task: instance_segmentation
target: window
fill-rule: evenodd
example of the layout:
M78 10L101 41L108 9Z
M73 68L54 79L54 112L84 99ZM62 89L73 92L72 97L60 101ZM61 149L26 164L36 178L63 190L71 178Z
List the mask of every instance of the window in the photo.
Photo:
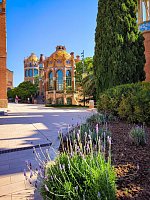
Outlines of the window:
M38 70L36 69L34 69L34 76L37 76L38 74Z
M43 68L43 64L41 62L39 65L40 70L41 69Z
M49 74L49 90L52 90L53 88L53 73L51 71Z
M33 70L31 69L29 69L28 74L29 77L32 77L33 75Z
M66 60L66 64L70 64L71 63L70 60Z
M62 70L58 70L56 74L56 90L63 90L63 74Z
M68 90L72 88L71 79L71 74L70 70L67 70L66 73L66 89Z
M28 77L28 70L25 70L25 77Z
M67 98L67 105L72 105L72 98Z
M60 64L63 62L61 60L57 60L57 63Z

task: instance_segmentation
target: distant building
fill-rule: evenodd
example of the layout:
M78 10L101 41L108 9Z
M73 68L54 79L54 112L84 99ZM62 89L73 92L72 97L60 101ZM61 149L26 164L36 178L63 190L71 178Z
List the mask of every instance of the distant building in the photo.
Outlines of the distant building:
M7 70L6 75L7 87L7 91L11 89L13 89L13 71L12 71L8 69Z
M29 56L29 57L24 59L24 81L29 81L33 83L34 85L35 81L38 81L39 83L39 93L40 95L44 95L44 84L42 80L43 80L44 76L44 63L43 63L45 58L44 58L43 54L41 54L40 59L33 53Z
M40 56L40 60L33 52L28 58L24 59L24 81L30 81L35 84L35 78L38 77L39 81L39 95L43 95L45 99L45 102L51 104L78 104L77 99L78 94L77 96L75 85L75 63L80 61L80 56L76 56L76 60L74 57L74 53L67 53L65 46L60 45L56 47L56 51L48 57L45 58L42 53Z
M45 93L46 103L55 104L78 104L77 100L77 96L75 86L75 64L74 53L67 53L65 46L57 46L55 52L45 59L44 63L45 79L44 84L45 82ZM79 60L79 57L76 59Z

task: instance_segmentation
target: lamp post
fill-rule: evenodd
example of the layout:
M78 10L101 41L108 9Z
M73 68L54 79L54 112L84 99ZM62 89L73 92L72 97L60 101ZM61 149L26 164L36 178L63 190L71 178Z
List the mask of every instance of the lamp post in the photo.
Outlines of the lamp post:
M85 78L85 73L86 75L85 71L84 58L84 49L82 53L81 52L82 64L83 66L81 67L83 67L82 80ZM83 95L84 107L85 105L85 93L83 88Z

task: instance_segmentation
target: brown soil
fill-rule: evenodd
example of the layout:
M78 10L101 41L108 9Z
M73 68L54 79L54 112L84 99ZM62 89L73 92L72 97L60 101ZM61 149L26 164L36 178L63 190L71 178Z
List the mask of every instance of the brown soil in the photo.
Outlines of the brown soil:
M132 143L131 139L129 137L129 132L133 126L133 125L123 122L116 121L108 124L109 128L112 134L112 164L115 168L117 176L117 200L150 200L150 127L145 127L145 128L147 135L147 142L145 146L136 146L136 145ZM66 141L64 137L64 146L66 145ZM62 151L61 145L60 147L60 151Z
M150 200L150 127L146 128L147 136L147 144L144 146L137 146L131 142L130 137L129 139L128 133L130 130L132 126L129 124L122 122L114 122L109 125L109 127L112 133L112 163L115 167L118 179L117 182L117 199L120 200Z

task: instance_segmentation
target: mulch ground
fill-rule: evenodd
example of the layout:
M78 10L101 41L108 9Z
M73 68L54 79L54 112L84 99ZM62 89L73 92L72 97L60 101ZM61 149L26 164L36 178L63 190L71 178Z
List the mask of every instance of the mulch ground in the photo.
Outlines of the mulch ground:
M112 163L115 167L118 179L117 182L117 199L120 200L150 200L150 128L146 127L147 137L147 144L144 146L137 146L132 143L128 135L128 133L132 127L131 125L125 122L114 122L109 124L109 127L112 133Z
M131 140L129 137L129 132L133 126L133 123L132 125L126 122L118 121L114 121L110 123L109 122L108 126L112 134L112 164L115 168L117 176L117 200L150 200L150 127L145 127L145 128L147 135L147 142L145 146L137 146L131 142ZM62 150L60 145L60 151ZM64 144L66 143L64 140Z

